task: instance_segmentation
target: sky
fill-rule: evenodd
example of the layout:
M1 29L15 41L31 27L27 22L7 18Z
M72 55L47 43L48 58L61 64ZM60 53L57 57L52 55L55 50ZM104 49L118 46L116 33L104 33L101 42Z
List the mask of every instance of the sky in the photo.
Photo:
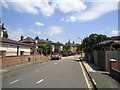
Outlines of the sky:
M2 16L2 22L4 23L10 39L16 40L20 40L20 35L24 35L25 38L29 36L30 37L34 38L38 35L40 39L48 39L52 41L57 42L58 41L63 43L68 42L69 39L72 42L80 43L82 38L83 39L93 33L101 34L109 36L115 36L120 34L120 32L118 28L118 9L119 11L118 5L118 1L120 0L23 0L25 1L19 0L2 0L2 12L0 16Z

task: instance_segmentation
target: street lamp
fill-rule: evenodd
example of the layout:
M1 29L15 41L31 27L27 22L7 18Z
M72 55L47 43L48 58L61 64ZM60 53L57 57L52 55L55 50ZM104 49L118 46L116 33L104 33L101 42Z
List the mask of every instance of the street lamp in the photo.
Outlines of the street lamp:
M77 38L81 40L81 45L82 43L82 38L79 37ZM82 59L82 55L83 51L81 51L81 57Z

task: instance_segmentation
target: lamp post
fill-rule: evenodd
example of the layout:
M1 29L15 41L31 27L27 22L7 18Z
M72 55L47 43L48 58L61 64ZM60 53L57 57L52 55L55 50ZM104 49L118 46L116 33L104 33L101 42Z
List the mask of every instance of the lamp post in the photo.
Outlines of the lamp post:
M82 38L79 37L77 38L81 40L81 45L82 43ZM82 55L83 51L81 51L81 57L82 59Z

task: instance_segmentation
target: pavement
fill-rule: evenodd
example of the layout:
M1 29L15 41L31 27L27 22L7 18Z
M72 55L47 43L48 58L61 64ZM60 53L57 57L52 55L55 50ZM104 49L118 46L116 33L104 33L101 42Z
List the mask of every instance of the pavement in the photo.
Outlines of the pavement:
M95 88L99 90L100 89L115 89L116 90L116 89L119 90L120 90L120 83L119 83L111 77L110 78L109 72L103 71L98 67L91 63L86 63L84 60L82 61L84 66L85 67L87 72L88 72L89 76L91 79L95 87Z
M5 88L70 88L72 89L77 88L81 88L88 89L88 86L85 79L83 72L82 66L80 66L80 63L76 60L79 60L78 56L71 56L69 57L63 57L62 59L58 60L47 60L46 62L34 64L30 64L29 66L24 66L24 68L23 69L21 65L21 68L15 67L11 67L15 69L4 69L7 71L4 71L2 75L3 75L2 80L2 87Z

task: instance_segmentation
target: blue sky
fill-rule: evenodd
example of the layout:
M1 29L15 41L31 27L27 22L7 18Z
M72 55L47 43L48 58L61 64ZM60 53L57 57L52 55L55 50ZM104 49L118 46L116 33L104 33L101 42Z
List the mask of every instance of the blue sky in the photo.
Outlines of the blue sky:
M117 4L116 0L109 0L111 1L105 0L98 0L101 2L95 2L94 0L91 2L86 1L88 0L61 0L61 2L58 1L60 0L54 0L54 2L50 3L49 4L50 0L37 0L35 3L34 0L26 0L23 2L19 1L21 0L16 1L12 0L3 0L2 5L2 22L4 22L7 30L9 34L9 38L16 40L19 40L21 35L24 35L24 38L28 36L34 38L37 36L42 39L48 39L57 42L57 41L65 43L66 42L70 39L71 41L80 42L79 38L78 37L82 38L86 37L92 33L104 34L105 35L110 36L114 36L119 34L118 27L118 11Z

